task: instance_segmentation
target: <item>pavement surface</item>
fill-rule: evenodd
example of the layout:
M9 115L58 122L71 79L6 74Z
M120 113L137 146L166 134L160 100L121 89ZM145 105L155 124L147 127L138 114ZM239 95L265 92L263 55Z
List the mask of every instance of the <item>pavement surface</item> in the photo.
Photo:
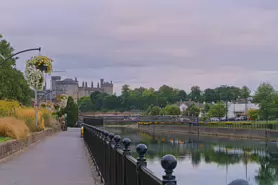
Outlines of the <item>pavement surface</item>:
M94 185L94 180L86 153L85 153L83 140L80 137L80 129L74 128L64 132L61 132L55 135L50 136L31 146L22 153L7 160L7 161L0 163L0 185Z

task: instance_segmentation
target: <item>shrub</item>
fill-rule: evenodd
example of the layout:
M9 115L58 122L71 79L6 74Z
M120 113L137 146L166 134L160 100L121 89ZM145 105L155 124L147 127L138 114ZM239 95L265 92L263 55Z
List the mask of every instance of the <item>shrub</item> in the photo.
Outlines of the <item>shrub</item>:
M14 115L15 108L16 108L20 107L20 103L16 101L12 101L0 100L0 115L1 117L12 116Z
M27 137L29 134L29 129L26 125L23 120L19 120L15 118L11 117L6 117L4 118L0 118L0 136L9 137L13 138L14 139L19 139Z

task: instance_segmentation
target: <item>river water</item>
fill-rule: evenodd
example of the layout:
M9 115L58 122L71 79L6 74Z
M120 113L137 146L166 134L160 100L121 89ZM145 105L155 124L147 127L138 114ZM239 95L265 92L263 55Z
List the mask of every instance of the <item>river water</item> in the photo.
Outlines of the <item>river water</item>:
M278 144L252 140L243 140L228 138L221 138L209 136L204 137L193 135L166 133L140 132L134 129L123 128L104 128L108 131L121 136L122 138L127 137L132 140L131 150L134 157L138 157L135 151L136 144L143 143L148 146L148 152L146 156L148 168L161 178L164 173L159 161L163 155L170 154L174 155L178 161L177 169L173 170L179 184L198 185L208 184L219 185L225 185L236 179L244 179L253 185L278 185Z

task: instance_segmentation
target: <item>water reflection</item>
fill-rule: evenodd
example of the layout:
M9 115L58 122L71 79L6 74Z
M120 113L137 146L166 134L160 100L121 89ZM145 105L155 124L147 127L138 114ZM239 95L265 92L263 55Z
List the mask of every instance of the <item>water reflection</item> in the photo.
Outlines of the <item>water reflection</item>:
M111 129L108 129L109 131L122 136L122 138L129 137L132 141L132 155L137 156L135 150L135 146L140 143L145 143L148 147L148 151L147 156L148 166L153 172L159 176L163 174L162 168L160 166L160 158L166 154L172 154L176 156L178 160L178 166L175 171L179 184L183 184L187 183L193 185L199 185L205 183L212 183L215 185L220 185L227 184L231 181L237 179L246 179L250 184L267 185L273 185L278 184L278 149L277 144L258 141L244 140L236 140L229 138L203 137L199 137L195 135L185 135L169 133L137 132L136 130L124 128L115 128Z

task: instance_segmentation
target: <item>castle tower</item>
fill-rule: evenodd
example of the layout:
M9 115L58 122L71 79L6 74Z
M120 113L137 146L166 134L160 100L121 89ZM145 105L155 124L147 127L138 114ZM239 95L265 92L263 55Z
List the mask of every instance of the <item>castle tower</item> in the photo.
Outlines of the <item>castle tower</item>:
M82 83L82 87L84 87L84 80Z
M99 88L99 83L97 83L97 88Z
M91 86L93 89L93 82L91 82Z
M85 88L87 88L87 82L85 82Z

